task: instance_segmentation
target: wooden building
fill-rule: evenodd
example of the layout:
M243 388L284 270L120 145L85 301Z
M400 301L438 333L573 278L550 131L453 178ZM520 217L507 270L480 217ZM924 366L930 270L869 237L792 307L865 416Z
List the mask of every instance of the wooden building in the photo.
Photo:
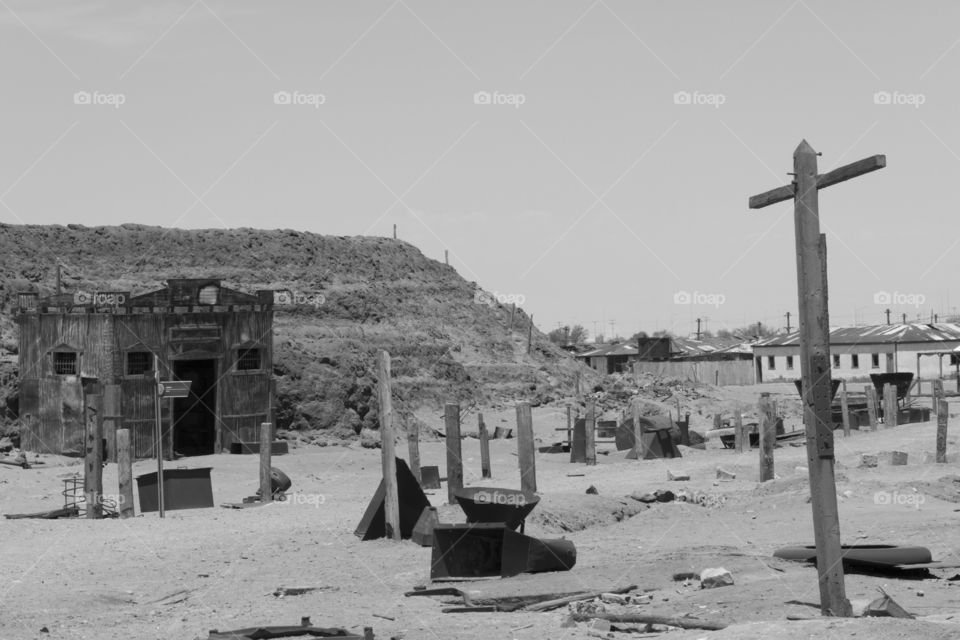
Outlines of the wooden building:
M45 298L31 293L18 295L21 445L24 450L61 454L81 452L84 437L86 396L101 394L107 457L114 460L116 428L129 428L135 457L154 457L155 398L154 357L158 356L160 379L191 380L191 392L188 398L161 401L164 455L203 455L228 450L232 442L257 440L261 422L272 421L272 330L274 291L250 294L223 287L219 279L170 279L164 289L134 296L125 291L66 293Z

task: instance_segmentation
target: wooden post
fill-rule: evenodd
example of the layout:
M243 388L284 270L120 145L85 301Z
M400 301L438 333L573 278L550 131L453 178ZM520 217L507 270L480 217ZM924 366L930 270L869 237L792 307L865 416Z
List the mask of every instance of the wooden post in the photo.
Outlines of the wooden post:
M720 412L714 414L713 419L713 430L719 430L722 426L722 418Z
M877 401L875 388L872 384L865 386L865 392L867 399L867 407L869 424L872 431L876 431L878 427L877 414Z
M463 487L463 473L460 425L460 405L455 403L446 403L444 414L446 441L448 504L456 504L455 492Z
M936 455L936 463L947 463L947 456L946 452L947 440L948 416L949 416L948 403L942 399L938 401L937 422Z
M116 430L116 443L118 470L118 511L121 520L135 516L134 501L130 431L126 428Z
M86 425L84 481L86 508L86 518L91 519L99 519L103 517L102 491L102 428L101 395L85 395L85 421Z
M640 403L639 399L635 399L631 404L632 412L633 440L633 447L632 452L636 460L643 460L642 447L642 438L640 422Z
M157 473L158 515L161 519L165 517L165 506L164 485L163 462L162 429L161 402L159 389L160 385L159 355L154 352L154 407L155 411L154 422L154 450L157 460Z
M763 392L758 403L759 429L759 467L760 471L759 478L761 482L774 479L774 465L775 421L772 412L772 406L768 392Z
M738 453L743 453L744 449L744 443L745 437L742 418L742 410L738 405L735 415L735 429L734 433L735 451Z
M532 342L533 320L533 316L531 313L530 317L528 329L528 340L527 353L530 354L532 350Z
M932 406L934 415L938 415L939 407L939 402L943 397L944 393L943 382L940 378L932 380Z
M415 420L412 419L407 425L406 431L408 447L409 463L410 471L419 482L421 479L419 444L419 430Z
M884 386L884 419L885 427L889 428L897 426L898 416L897 414L898 410L896 386L887 382Z
M395 449L395 435L393 422L391 376L391 365L389 353L381 349L378 360L378 388L379 416L381 435L382 472L385 491L384 505L386 538L396 540L401 540Z
M831 412L832 393L829 344L829 328L825 238L819 231L818 190L885 167L886 156L877 155L839 167L822 175L817 174L817 153L804 139L793 153L795 182L751 197L749 203L750 208L760 208L793 198L796 243L803 407L807 444L808 463L819 582L821 614L848 617L853 612L845 594L834 468L834 448Z
M585 424L586 448L586 465L596 465L597 460L596 455L595 429L596 425L596 412L595 399L591 398L587 400Z
M676 396L677 413L678 415L677 420L679 423L682 419L681 406L679 394L678 396Z
M841 383L842 386L841 391L841 402L842 420L844 436L845 438L850 436L851 431L851 427L849 413L849 408L846 383L846 380L842 380Z
M478 434L480 445L482 479L492 478L490 462L489 437L488 431L483 418L482 413L478 413ZM569 406L568 408L568 416L569 414Z
M269 422L264 422L260 424L259 441L259 453L260 465L259 472L260 494L260 501L263 503L268 503L273 501L272 492L271 467L272 451L271 452L272 438L272 424Z
M521 491L537 492L535 461L536 449L534 439L531 407L528 402L521 402L516 406L518 437L518 456L521 479Z
M834 466L834 448L831 412L832 394L826 261L826 242L819 229L817 154L807 142L803 140L794 153L795 193L795 230L796 240L800 339L804 421L806 431L808 462L820 595L822 614L844 617L852 616L852 608L845 594Z
M573 418L572 415L572 407L568 404L566 408L567 427L566 430L567 437L566 439L568 444L572 445Z

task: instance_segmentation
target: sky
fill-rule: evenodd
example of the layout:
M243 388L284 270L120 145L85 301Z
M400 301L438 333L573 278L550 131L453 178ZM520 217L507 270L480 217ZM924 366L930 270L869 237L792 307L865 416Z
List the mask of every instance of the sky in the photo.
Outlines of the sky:
M524 307L542 330L581 323L593 336L664 330L685 336L701 325L714 331L759 322L777 328L796 325L797 291L792 201L750 211L747 197L791 182L793 151L804 138L818 151L820 172L869 156L886 154L887 168L820 191L821 230L827 234L831 325L883 323L887 307L895 320L956 314L960 226L951 191L960 168L960 4L955 2L827 1L633 2L621 1L457 2L402 0L379 2L118 1L0 0L0 223L111 225L133 223L186 228L288 228L330 235L393 235L414 244L428 257L449 262L464 278Z

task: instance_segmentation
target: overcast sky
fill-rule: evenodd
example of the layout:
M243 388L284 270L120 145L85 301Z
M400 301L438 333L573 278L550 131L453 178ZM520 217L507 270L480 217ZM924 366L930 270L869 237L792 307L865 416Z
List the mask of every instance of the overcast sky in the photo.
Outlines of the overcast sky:
M792 202L751 212L747 197L789 182L793 150L804 137L821 153L820 172L873 154L887 154L888 168L820 192L822 229L828 235L831 324L880 323L888 306L896 317L952 313L959 304L960 223L954 204L960 161L960 4L953 2L626 2L617 0L518 2L297 2L0 0L0 221L15 223L107 225L131 222L164 226L290 228L334 235L390 235L395 223L400 237L441 261L446 248L457 271L490 292L522 297L542 330L573 322L609 334L668 328L683 335L695 329L698 316L713 330L761 321L780 328L797 305Z

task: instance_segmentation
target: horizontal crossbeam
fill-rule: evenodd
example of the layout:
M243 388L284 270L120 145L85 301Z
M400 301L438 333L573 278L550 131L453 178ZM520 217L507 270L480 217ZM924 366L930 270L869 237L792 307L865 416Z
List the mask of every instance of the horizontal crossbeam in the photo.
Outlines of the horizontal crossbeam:
M885 167L886 163L886 155L876 155L840 167L825 174L819 174L815 182L818 190ZM757 209L788 200L792 200L795 195L795 184L791 184L776 188L749 198L749 208Z

